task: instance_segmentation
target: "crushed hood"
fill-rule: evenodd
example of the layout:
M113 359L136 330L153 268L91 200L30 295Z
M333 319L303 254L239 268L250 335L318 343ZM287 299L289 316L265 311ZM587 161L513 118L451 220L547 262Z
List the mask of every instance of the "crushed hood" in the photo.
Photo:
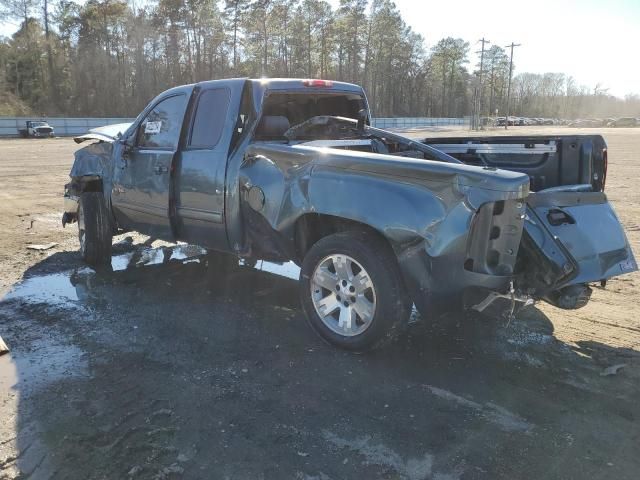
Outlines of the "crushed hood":
M87 140L97 140L112 143L131 126L131 123L119 123L121 124L116 124L90 129L88 133L75 137L74 136L74 141L79 144Z

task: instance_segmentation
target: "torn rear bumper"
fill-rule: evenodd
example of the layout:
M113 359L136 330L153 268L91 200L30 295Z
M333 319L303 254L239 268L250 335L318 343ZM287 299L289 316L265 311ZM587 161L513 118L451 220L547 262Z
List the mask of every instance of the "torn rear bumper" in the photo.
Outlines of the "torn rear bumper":
M429 245L427 239L405 250L398 258L407 288L419 311L437 314L447 311L471 308L480 302L492 292L507 293L513 281L517 257L523 230L525 203L523 199L511 199L484 203L476 212L470 212L465 223L456 218L455 228L440 227L459 236L451 235L451 241L445 245Z
M421 245L405 252L398 258L407 289L418 310L423 313L438 315L448 311L468 309L475 305L492 292L508 293L514 275L498 275L469 271L464 268L466 253L464 249L447 256L435 258L429 256L425 248Z

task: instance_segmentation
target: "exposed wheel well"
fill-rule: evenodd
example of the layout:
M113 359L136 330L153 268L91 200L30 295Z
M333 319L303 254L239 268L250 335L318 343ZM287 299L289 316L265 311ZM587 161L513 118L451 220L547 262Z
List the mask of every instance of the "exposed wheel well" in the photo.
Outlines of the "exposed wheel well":
M297 261L301 263L309 249L320 239L332 234L345 231L364 231L369 232L381 238L391 248L388 239L381 232L366 224L356 221L330 215L312 213L301 216L297 221L295 227L295 245Z
M66 184L65 187L66 191L70 194L78 196L86 192L103 192L103 187L102 178L95 176L80 176L78 177L73 177L70 183Z
M97 177L81 177L79 180L82 186L82 192L102 192L103 188L102 179Z

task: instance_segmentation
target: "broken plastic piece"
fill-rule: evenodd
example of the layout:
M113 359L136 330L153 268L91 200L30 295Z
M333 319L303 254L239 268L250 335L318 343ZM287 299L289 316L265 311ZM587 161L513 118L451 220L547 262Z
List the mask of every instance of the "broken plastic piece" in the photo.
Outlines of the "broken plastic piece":
M1 336L0 338L0 356L4 354L9 352L9 349L5 342L3 340Z
M618 364L606 368L599 374L602 376L612 376L617 374L620 369L624 368L627 364Z
M54 242L49 242L51 243L43 244L35 244L27 245L27 249L36 250L42 251L50 249L58 245L58 243Z

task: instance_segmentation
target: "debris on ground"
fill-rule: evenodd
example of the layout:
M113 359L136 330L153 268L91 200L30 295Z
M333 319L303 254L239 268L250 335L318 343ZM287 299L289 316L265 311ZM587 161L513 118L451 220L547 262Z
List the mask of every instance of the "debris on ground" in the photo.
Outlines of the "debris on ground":
M179 476L184 473L184 469L175 463L170 466L165 468L160 471L154 476L154 480L163 480L173 476Z
M128 476L132 477L136 476L141 473L143 469L140 465L135 465L137 466L132 467L128 473Z
M44 251L52 248L58 245L58 243L54 242L49 242L51 243L43 244L33 244L27 245L27 249L42 251Z
M0 356L4 354L9 352L9 349L5 342L3 340L1 336L0 337Z
M618 364L606 368L599 374L602 376L612 376L617 374L620 369L624 368L627 364Z

